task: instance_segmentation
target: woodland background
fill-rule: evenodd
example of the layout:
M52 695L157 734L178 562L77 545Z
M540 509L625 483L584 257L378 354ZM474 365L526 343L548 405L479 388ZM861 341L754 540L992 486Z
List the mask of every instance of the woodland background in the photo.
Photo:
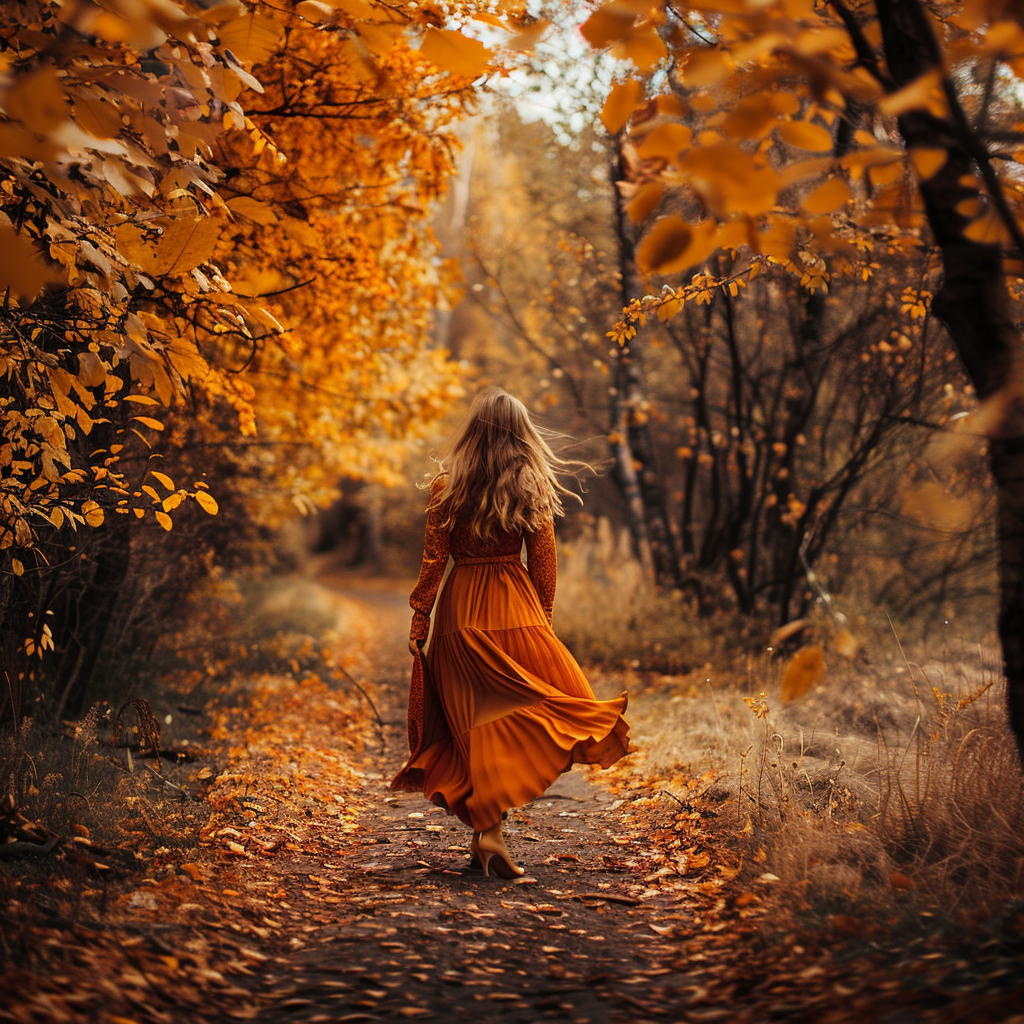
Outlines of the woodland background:
M288 791L309 816L324 802L298 749L303 713L329 701L351 750L324 754L358 822L375 724L401 703L402 674L374 644L404 649L390 617L416 570L430 457L477 387L497 382L522 398L566 454L594 467L562 526L556 628L603 692L629 688L641 751L613 784L643 809L630 840L654 850L634 863L649 889L704 885L707 934L762 911L801 933L942 941L965 930L992 954L959 991L1001 991L1024 936L1024 807L1017 750L1024 727L1019 388L1024 21L999 3L768 3L446 4L340 0L209 4L146 0L27 0L0 10L0 598L2 871L9 966L34 977L32 896L59 881L50 934L113 890L132 900L140 863L166 858L168 876L201 889L220 857L269 857L252 794ZM651 823L670 807L673 835Z

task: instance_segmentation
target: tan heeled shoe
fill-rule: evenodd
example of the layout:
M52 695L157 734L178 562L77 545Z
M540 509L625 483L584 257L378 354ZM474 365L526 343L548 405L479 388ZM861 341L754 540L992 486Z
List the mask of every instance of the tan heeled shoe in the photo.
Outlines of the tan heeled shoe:
M477 851L485 876L491 877L491 866L493 862L495 876L505 879L511 879L525 874L525 869L513 863L501 832L501 822L484 832L480 833L477 839Z

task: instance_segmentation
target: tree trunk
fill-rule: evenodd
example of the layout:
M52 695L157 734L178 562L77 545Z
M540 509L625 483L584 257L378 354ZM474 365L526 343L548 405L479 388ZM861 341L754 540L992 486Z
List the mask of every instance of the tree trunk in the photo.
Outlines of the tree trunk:
M646 399L642 361L634 339L617 353L612 399L610 443L614 460L616 479L626 501L634 547L646 569L649 564L658 585L682 588L684 584L678 540L672 530L646 413L643 408ZM621 306L625 307L634 293L635 257L628 219L617 183L627 177L620 141L614 140L610 172L615 208L615 230L618 252Z
M77 716L85 711L91 681L123 592L130 565L130 524L125 517L112 518L102 529L106 532L96 558L96 568L91 581L81 590L68 595L69 609L63 621L67 646L57 681L58 699L55 712L56 718L64 715Z
M1019 375L1020 338L1013 324L999 245L971 240L964 232L972 220L958 212L965 199L992 204L1001 198L982 143L971 131L950 81L943 79L951 114L941 118L923 110L907 112L899 118L899 129L908 149L919 147L942 148L948 153L945 165L920 186L928 221L943 257L944 280L932 304L933 312L944 322L981 402L992 399ZM1000 590L999 634L1003 653L1010 725L1024 764L1024 429L1019 397L1011 393L991 446L991 465L997 490L998 510ZM898 88L942 66L941 52L927 16L918 0L875 0L887 65ZM978 179L979 171L990 180L988 192Z

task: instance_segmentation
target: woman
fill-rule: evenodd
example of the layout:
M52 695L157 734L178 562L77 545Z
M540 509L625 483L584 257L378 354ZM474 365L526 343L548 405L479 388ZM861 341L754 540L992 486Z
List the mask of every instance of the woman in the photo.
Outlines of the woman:
M579 761L608 767L627 752L626 696L598 702L581 669L550 628L556 580L554 517L563 514L562 496L569 494L555 475L568 464L557 458L531 422L524 404L497 387L478 394L465 421L442 448L439 471L431 485L422 568L409 601L414 610L409 645L415 659L409 714L411 756L391 787L419 791L473 828L472 851L485 873L510 878L524 871L513 862L501 833L504 812L539 797L557 776ZM450 553L455 563L437 604L432 641L425 659L420 651L430 632L430 615ZM520 557L525 540L527 567Z

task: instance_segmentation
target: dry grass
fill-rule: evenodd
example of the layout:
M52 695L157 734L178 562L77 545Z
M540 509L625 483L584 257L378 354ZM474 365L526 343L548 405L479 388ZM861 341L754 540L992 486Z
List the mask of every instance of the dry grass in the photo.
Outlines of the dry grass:
M719 621L712 632L707 621L698 620L688 601L678 593L658 594L646 584L641 566L632 556L627 531L615 533L606 519L600 519L592 530L559 546L558 588L555 609L555 629L579 660L590 664L678 673L709 660L714 655L720 653L729 631L724 622Z
M997 651L975 645L945 650L941 658L906 656L887 621L874 623L869 652L851 662L826 648L824 675L806 696L783 704L780 685L784 655L736 654L746 643L723 644L721 626L686 660L683 650L704 623L685 622L679 613L659 619L659 602L644 595L638 571L606 537L577 546L565 560L570 593L560 595L556 626L587 662L599 693L631 692L630 720L642 770L667 782L713 769L716 781L706 798L724 841L737 843L745 858L741 878L757 898L778 905L780 921L793 909L834 926L843 919L894 926L997 921L1024 898L1024 790L1014 742L1005 723L1004 690ZM678 663L691 666L685 674L642 671L655 644L664 644L672 634Z

